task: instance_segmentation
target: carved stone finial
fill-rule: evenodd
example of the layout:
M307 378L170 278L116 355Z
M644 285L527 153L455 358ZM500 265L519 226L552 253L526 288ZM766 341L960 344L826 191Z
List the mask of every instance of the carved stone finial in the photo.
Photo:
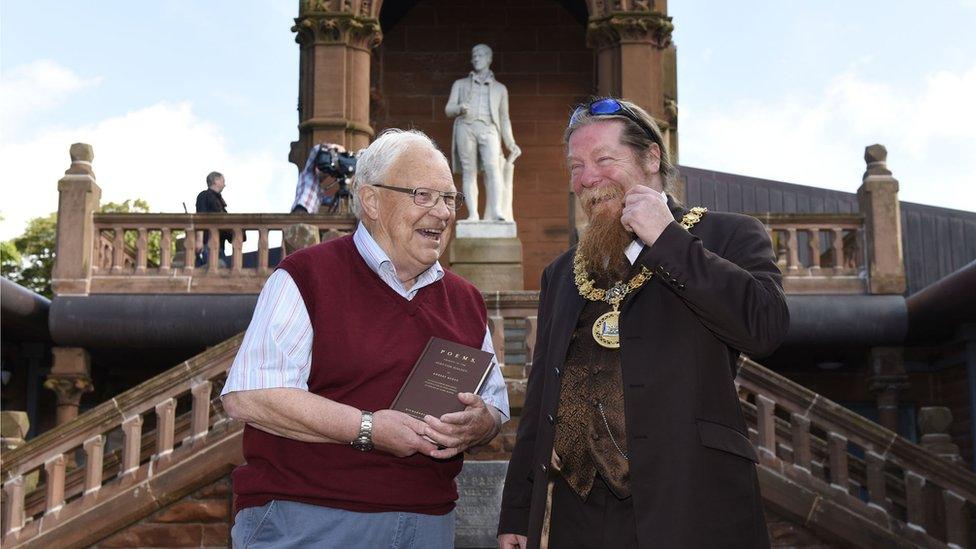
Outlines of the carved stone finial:
M304 14L295 20L295 24L291 30L296 33L296 42L304 46L316 43L337 44L343 44L367 50L371 50L380 44L382 40L382 32L379 21L375 18L356 15L348 13L329 13L316 11Z
M867 166L865 176L874 175L892 175L892 172L888 169L886 164L887 156L887 150L882 144L875 144L865 148L864 158Z
M93 149L91 145L84 143L75 143L70 146L69 152L72 162L93 162Z
M94 155L92 146L84 143L75 143L70 146L69 153L72 162L70 167L64 173L68 175L90 175L94 176L92 165Z

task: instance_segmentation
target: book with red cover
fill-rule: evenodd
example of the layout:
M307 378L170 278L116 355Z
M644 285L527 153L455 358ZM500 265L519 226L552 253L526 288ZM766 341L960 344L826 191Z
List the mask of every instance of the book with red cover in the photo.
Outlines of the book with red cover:
M436 337L432 337L418 359L390 408L421 419L428 414L438 418L444 414L464 410L464 405L457 399L457 394L463 392L478 393L487 379L494 355L485 351Z

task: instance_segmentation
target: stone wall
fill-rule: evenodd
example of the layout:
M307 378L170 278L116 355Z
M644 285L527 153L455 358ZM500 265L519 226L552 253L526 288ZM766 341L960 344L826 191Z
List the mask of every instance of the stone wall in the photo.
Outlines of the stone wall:
M470 73L471 46L484 42L493 48L492 69L497 79L508 87L514 135L524 154L516 163L514 182L514 212L523 249L525 289L537 289L542 269L569 245L569 190L562 145L562 133L572 106L595 91L593 52L586 47L585 28L555 0L532 0L515 3L502 3L485 0L422 0L385 31L383 41L373 54L372 71L371 121L376 132L388 127L417 128L429 134L449 156L453 123L444 112L453 81ZM460 176L455 179L460 190Z
M225 548L229 546L230 532L232 517L232 497L230 477L227 476L211 484L131 525L93 546L97 548L146 547L204 547Z

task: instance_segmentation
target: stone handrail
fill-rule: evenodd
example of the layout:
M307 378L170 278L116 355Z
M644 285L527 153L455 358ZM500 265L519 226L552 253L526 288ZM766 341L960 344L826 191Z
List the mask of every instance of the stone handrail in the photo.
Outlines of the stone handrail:
M970 509L976 500L976 475L917 446L878 425L747 359L742 359L737 385L753 443L759 450L761 466L835 502L867 520L920 546L967 546ZM240 427L223 416L215 395L242 339L239 335L50 431L19 448L3 454L0 467L3 483L3 541L20 543L34 532L57 528L59 515L77 516L103 492L114 493L133 483L134 474L140 478L165 470L174 452L183 457L210 434ZM513 416L517 416L524 400L526 377L536 343L538 292L494 292L485 294L493 342L507 379ZM504 457L514 440L514 433L503 432L493 458ZM121 430L121 448L110 456L105 454L106 438ZM44 481L33 494L26 494L26 479L44 469ZM157 427L143 434L143 421ZM79 466L72 474L67 471L77 459Z
M736 380L746 416L751 418L750 435L759 452L760 463L781 472L795 482L807 484L827 496L847 500L848 505L863 506L865 516L887 529L894 522L900 526L903 534L922 546L931 546L932 537L955 547L968 547L969 513L976 500L976 474L914 444L891 431L747 359L742 359L740 372Z
M771 214L751 214L764 223L772 240L778 263L784 275L784 287L788 293L864 293L866 289L863 278L866 268L864 249L864 216L857 214ZM801 245L801 234L805 242Z
M90 293L174 293L197 292L220 293L257 293L275 265L269 245L269 234L276 231L281 232L296 224L307 224L317 229L321 240L352 232L356 219L350 215L319 214L315 215L268 214L159 214L97 213L92 216L95 234L90 288ZM211 260L197 268L194 259L197 239L205 233L210 235L206 244ZM257 232L257 247L253 260L245 264L244 243L246 231ZM217 260L222 242L221 234L230 237L232 252L227 256L226 265ZM158 264L149 261L151 235L158 235ZM126 232L135 235L134 249L126 245Z
M138 473L144 474L147 461L157 472L166 467L175 449L192 447L204 439L211 430L228 420L212 413L212 400L219 391L220 381L232 362L243 336L238 335L112 399L88 411L72 421L46 432L23 446L3 454L0 469L3 485L3 536L5 544L11 534L15 534L31 522L57 516L66 505L84 506L99 501L99 492L107 485L132 483ZM25 505L25 479L40 469L44 469L43 497L38 507ZM105 460L106 439L119 429L122 433L122 444L118 459ZM68 469L83 454L83 483L67 483ZM185 438L177 441L177 409L182 401L190 405L182 418L186 424ZM144 417L154 416L155 431L143 435ZM142 451L148 435L153 449L149 453ZM102 466L112 460L114 467Z

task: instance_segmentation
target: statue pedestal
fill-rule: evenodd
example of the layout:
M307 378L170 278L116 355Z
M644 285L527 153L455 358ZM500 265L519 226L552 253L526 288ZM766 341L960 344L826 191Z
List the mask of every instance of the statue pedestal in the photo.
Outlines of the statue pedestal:
M450 246L449 255L452 270L472 283L482 291L524 290L522 262L522 248L514 222L494 221L457 221L455 231L456 235Z

